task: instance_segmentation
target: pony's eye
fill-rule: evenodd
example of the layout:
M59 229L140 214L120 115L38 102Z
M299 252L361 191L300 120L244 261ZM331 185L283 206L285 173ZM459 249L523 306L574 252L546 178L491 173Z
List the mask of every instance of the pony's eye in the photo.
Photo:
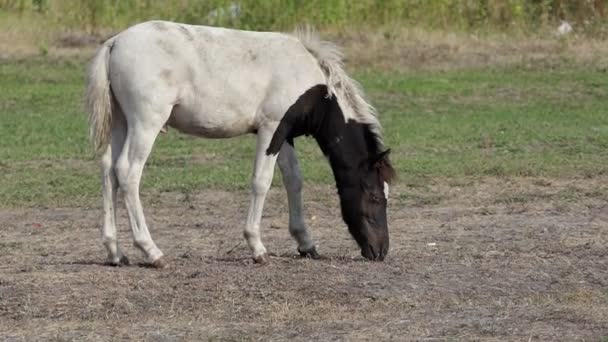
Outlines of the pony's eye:
M372 202L379 203L381 202L381 198L377 195L375 194L371 194L370 197Z

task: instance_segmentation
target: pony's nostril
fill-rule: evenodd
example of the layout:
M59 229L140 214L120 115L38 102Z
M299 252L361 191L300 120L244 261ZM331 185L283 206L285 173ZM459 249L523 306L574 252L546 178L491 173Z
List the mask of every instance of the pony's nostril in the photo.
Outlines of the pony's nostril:
M366 246L362 248L361 252L362 256L369 260L376 260L377 256L372 246L370 245L366 245Z
M376 252L372 246L370 246L371 256L372 254L372 259L375 260L378 258L378 253Z
M380 261L383 261L385 258L387 254L387 250L383 249L382 253L380 255Z
M388 248L381 248L379 253L378 254L377 260L380 261L384 261L385 257L386 257L388 252Z

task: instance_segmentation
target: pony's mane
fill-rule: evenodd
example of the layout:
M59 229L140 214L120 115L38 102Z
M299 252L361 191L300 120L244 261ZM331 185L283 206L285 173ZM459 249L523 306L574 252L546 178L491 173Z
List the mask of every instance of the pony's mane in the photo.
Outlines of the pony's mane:
M327 79L326 80L329 98L335 95L341 107L346 120L351 119L363 124L367 125L377 141L379 151L384 148L382 133L382 128L379 121L377 112L373 106L365 99L364 93L359 83L355 80L348 76L344 69L343 54L340 48L334 43L320 39L316 31L309 27L303 27L295 30L293 34L317 60Z

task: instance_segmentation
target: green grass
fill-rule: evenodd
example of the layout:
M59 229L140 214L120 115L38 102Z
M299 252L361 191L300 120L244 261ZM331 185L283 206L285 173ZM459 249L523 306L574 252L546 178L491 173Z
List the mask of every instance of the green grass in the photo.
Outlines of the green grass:
M387 144L393 149L392 159L404 183L414 183L438 177L449 178L495 176L591 177L608 173L608 119L606 103L608 96L608 76L604 70L579 67L565 62L559 66L510 67L440 72L419 72L404 74L390 74L359 70L354 74L362 83L373 103L378 107L385 130ZM82 60L54 60L38 58L19 61L4 61L0 68L0 207L98 205L100 201L98 170L87 141L86 116L83 111L84 64ZM160 136L144 173L142 194L150 196L167 191L194 192L202 188L247 189L253 163L254 136L223 140L205 140L182 135L171 129L169 134ZM332 183L331 171L312 140L301 138L296 141L306 183ZM274 185L281 184L277 171Z
M370 73L360 75L360 79L374 99L383 115L383 123L387 128L387 141L396 143L395 161L402 173L420 175L461 176L489 175L494 176L552 176L597 175L606 171L608 159L608 118L605 100L608 93L608 81L606 71L569 67L565 65L557 69L545 68L505 68L386 76Z

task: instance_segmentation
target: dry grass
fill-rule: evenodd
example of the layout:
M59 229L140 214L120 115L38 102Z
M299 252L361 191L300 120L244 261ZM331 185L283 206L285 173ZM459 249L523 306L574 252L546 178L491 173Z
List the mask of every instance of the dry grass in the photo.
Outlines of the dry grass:
M435 180L424 186L400 186L394 189L391 205L391 252L386 263L363 262L337 214L337 199L332 188L320 186L306 189L307 217L325 259L317 261L294 258L295 247L286 230L287 216L283 190L272 188L264 215L264 241L274 256L270 265L262 267L252 264L240 233L247 202L246 192L205 191L186 197L180 194L166 194L151 205L151 198L144 198L154 238L167 255L172 268L160 271L138 266L142 258L130 245L124 212L120 213L120 239L136 266L116 268L101 265L105 255L98 239L99 208L0 210L0 238L0 338L12 340L212 340L246 341L253 340L419 340L423 339L492 340L597 340L608 336L608 260L606 252L608 219L605 198L597 196L597 190L605 194L608 179L465 179ZM399 195L436 196L435 202L419 206L416 197ZM535 193L524 201L509 202L496 199L516 196Z
M425 69L436 70L462 68L473 68L500 65L538 63L554 64L558 65L566 60L573 63L588 64L608 68L608 45L604 39L582 35L572 34L566 37L557 37L550 28L533 34L515 30L477 35L472 33L445 31L431 31L418 28L395 27L362 31L350 29L325 29L322 36L338 42L344 47L350 68L367 68L387 70L414 70ZM29 22L37 19L30 17L7 16L0 24L0 59L19 58L43 54L53 56L91 55L97 44L117 32L110 30L97 30L95 34L57 28L53 28L53 23L48 23L49 27L42 25L24 25L22 21Z
M566 38L560 38L547 33L541 35L529 36L519 33L508 33L478 36L466 33L439 31L427 31L419 29L403 29L387 32L352 32L330 33L331 37L339 41L345 48L349 66L356 68L367 68L387 70L439 70L482 67L533 63L560 64L565 60L575 63L601 65L608 67L608 46L605 40L578 36L574 35Z

